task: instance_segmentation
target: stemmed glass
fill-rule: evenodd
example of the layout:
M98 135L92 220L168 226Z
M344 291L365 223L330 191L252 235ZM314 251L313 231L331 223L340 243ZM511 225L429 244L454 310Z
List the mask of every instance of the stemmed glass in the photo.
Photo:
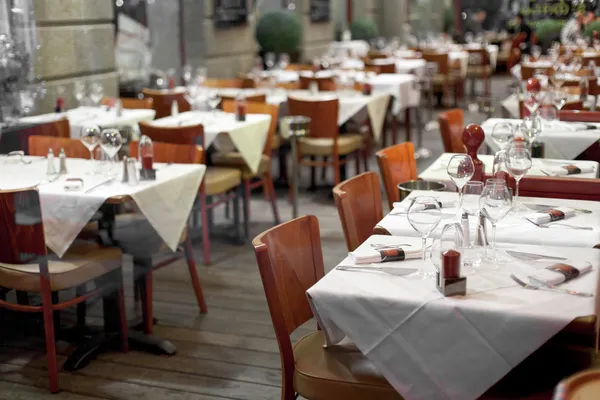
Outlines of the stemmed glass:
M491 136L493 140L498 146L501 150L505 148L510 141L514 137L515 131L515 126L510 123L499 123L494 125Z
M527 92L525 95L525 100L523 104L529 111L532 116L535 112L536 112L540 105L542 98L542 94L538 92Z
M214 117L216 113L216 110L221 101L221 99L217 90L210 90L207 95L206 101Z
M290 62L290 58L288 54L284 53L282 53L281 55L280 53L278 65L281 70L284 70L289 66Z
M206 81L207 75L207 68L205 67L198 67L196 70L196 75L195 79L198 86L203 86L204 82Z
M465 248L468 247L460 224L455 222L453 223L449 223L443 226L439 238L434 239L431 249L430 258L437 271L440 271L442 264L442 255L449 250L455 250L462 253ZM466 271L461 271L461 275L467 275Z
M564 83L566 79L565 74L560 71L561 67L560 64L555 64L553 67L553 73L551 79L554 86L556 90L560 89Z
M457 206L459 206L462 200L462 187L474 176L475 169L472 158L468 155L454 155L450 160L447 167L447 173L458 189L458 201ZM457 207L457 218L460 211L460 207Z
M462 190L462 199L460 205L460 209L469 215L473 216L478 215L479 211L479 198L483 191L484 186L482 182L476 181L472 181L466 183Z
M558 89L554 91L553 98L553 104L559 113L564 106L567 102L567 98L566 94L562 91Z
M76 81L74 85L74 87L73 94L77 101L79 106L82 106L82 102L85 97L86 89L86 87L85 82L81 81Z
M117 155L122 146L123 142L122 137L120 133L117 129L106 129L101 132L100 146L103 151L106 155L112 162L111 170L116 172L115 165L118 160Z
M509 172L514 178L516 182L515 210L520 210L519 197L519 182L526 174L530 169L532 165L532 159L529 150L523 147L516 146L512 146L507 152L506 165Z
M508 188L505 184L494 184L493 182L489 182L484 189L479 201L481 213L492 223L492 261L499 261L496 250L496 229L497 223L507 215L511 208L512 203L511 194Z
M190 86L192 79L193 70L191 66L187 64L183 66L182 73L182 78L186 87Z
M97 83L93 83L91 87L90 96L89 96L92 101L96 106L100 106L101 101L104 96L104 92L103 85L99 83L95 82Z
M270 70L275 66L276 58L275 54L271 52L269 52L265 54L265 64L267 68L267 70Z
M540 46L532 46L531 51L531 53L535 60L539 59L542 53L542 50Z
M82 127L80 140L83 145L89 150L90 154L90 158L92 162L92 170L89 174L95 174L97 171L97 166L94 155L94 151L100 142L101 136L101 130L99 126L95 125L86 125Z
M527 140L529 145L534 142L537 137L541 132L541 123L537 117L533 116L525 117L522 122L520 128L521 132Z
M421 235L422 241L422 264L416 275L422 278L426 278L432 276L433 274L425 271L426 248L427 238L432 231L438 226L442 218L442 215L439 203L434 197L426 196L418 196L413 199L407 211L407 218L412 227Z
M34 90L32 88L28 88L18 92L19 104L19 109L21 116L26 116L30 114L35 108L36 95Z

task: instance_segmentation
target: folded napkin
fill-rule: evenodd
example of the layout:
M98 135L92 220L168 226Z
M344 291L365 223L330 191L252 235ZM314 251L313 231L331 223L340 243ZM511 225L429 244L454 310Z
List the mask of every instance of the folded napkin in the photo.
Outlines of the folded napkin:
M393 246L378 248L368 248L361 246L354 251L349 253L349 255L356 264L363 264L378 263L394 261L400 261L412 259L419 259L422 255L421 249L409 249Z
M568 281L592 270L592 265L589 263L584 263L572 265L561 263L559 263L538 271L531 276L536 280L538 280L552 286Z
M438 200L437 202L440 208L443 209L453 208L457 206L455 201L443 201L443 202ZM404 204L400 202L396 202L394 203L393 204L394 208L393 206L394 211L399 212L407 212L409 207ZM423 210L426 209L426 205L420 205L419 209Z
M572 165L552 166L544 166L541 170L546 174L552 176L575 175L577 174L594 173L594 166L578 166L570 164Z
M526 216L526 219L538 224L542 224L560 220L572 217L575 215L575 210L565 207L557 207L555 208L531 213Z

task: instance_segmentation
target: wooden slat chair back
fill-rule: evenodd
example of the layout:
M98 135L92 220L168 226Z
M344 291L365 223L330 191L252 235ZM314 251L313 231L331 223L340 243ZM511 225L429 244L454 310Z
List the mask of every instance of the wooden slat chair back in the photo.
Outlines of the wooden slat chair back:
M438 119L441 134L445 152L454 153L465 153L466 151L462 142L462 132L464 128L464 113L462 109L453 109L439 114Z
M176 92L169 92L171 91L164 92L160 90L156 90L144 88L142 92L146 98L151 98L153 102L153 107L156 112L155 117L157 119L169 116L171 115L172 105L174 101L177 103L179 112L191 111L191 106L185 98L185 93L180 91Z
M414 146L412 142L405 142L381 150L376 153L376 157L387 197L390 210L393 209L393 203L398 202L400 197L397 185L403 182L417 179L417 171L416 160L414 156Z

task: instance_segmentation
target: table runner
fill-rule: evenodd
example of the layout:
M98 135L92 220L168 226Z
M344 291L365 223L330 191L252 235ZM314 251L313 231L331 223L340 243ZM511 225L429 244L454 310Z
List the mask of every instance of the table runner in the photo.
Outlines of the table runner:
M159 119L152 122L153 125L158 126L172 127L199 124L203 124L204 128L204 145L207 149L221 133L227 133L233 144L253 173L257 172L259 167L270 125L271 119L271 115L261 114L246 114L246 121L242 122L235 120L235 115L231 113L217 112L192 111L182 113L177 116L172 116Z
M526 276L547 265L543 263L533 266L516 261L502 266L498 271L468 277L468 295L445 298L436 290L432 279L424 280L411 279L384 272L364 272L333 270L307 291L312 308L330 344L339 343L346 335L378 369L402 396L407 399L436 400L442 399L465 400L477 398L576 317L594 314L594 299L578 297L544 290L528 291L516 285L508 276L513 272ZM564 285L575 290L594 292L600 258L598 249L553 248L519 245L510 248L531 252L562 255L574 260L591 262L595 270ZM419 247L419 239L372 236L363 245L408 243ZM392 267L419 268L422 260L386 263ZM346 258L340 265L352 265L351 258Z
M91 168L91 161L81 159L67 159L67 167L70 173L54 182L47 184L46 177L47 164L45 158L35 157L27 157L33 160L32 164L26 165L10 160L0 159L0 167L2 171L0 178L0 189L14 189L38 185L47 246L61 258L73 241L106 200L112 197L126 195L131 197L142 213L169 247L175 252L205 172L205 165L175 164L156 164L157 181L142 181L136 186L121 183L122 179L120 165L117 177L113 183L96 188L88 194L84 192L97 184L107 181L108 177L96 175L85 175ZM76 177L84 180L83 191L69 192L64 191L64 181L67 177Z

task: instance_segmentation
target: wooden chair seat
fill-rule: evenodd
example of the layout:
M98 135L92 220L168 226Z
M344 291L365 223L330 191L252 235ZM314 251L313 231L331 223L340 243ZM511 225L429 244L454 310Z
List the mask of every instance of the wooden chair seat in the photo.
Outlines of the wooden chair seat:
M470 77L475 77L479 78L484 77L488 77L492 75L492 67L489 65L475 65L471 66L468 66L467 72L467 76Z
M283 141L281 136L278 134L274 134L272 140L271 146L271 150L274 151L278 150L281 146L282 142Z
M235 168L240 170L242 175L242 179L249 179L255 177L264 175L268 168L270 159L267 155L262 155L257 173L252 172L239 152L229 152L225 153L217 153L212 155L212 160L214 165L221 167Z
M206 195L214 195L226 192L235 188L241 184L241 172L239 169L218 167L208 167L204 179Z
M301 152L305 155L328 156L332 155L334 140L333 138L311 137L304 137L299 140ZM338 137L338 147L339 155L346 155L356 151L361 148L363 136L359 134L345 134Z
M401 400L402 398L362 353L355 348L350 347L335 346L327 348L322 347L326 342L325 335L321 330L305 336L296 343L293 350L295 364L294 377L294 386L296 391L305 398L318 400L333 399L357 400L368 399L384 400L388 399Z
M118 248L101 248L97 244L89 242L75 242L61 259L49 260L48 264L50 277L50 286L52 291L59 291L78 286L120 268L122 253ZM41 292L41 287L38 263L26 264L12 264L0 263L0 280L3 286L28 292Z
M600 398L600 369L592 369L580 372L560 382L557 386L555 390L554 398L562 400L594 400Z
M452 85L456 84L459 80L458 76L452 75L448 75L448 76L441 74L435 74L432 81L433 86L439 87L440 86L444 86L448 84Z

